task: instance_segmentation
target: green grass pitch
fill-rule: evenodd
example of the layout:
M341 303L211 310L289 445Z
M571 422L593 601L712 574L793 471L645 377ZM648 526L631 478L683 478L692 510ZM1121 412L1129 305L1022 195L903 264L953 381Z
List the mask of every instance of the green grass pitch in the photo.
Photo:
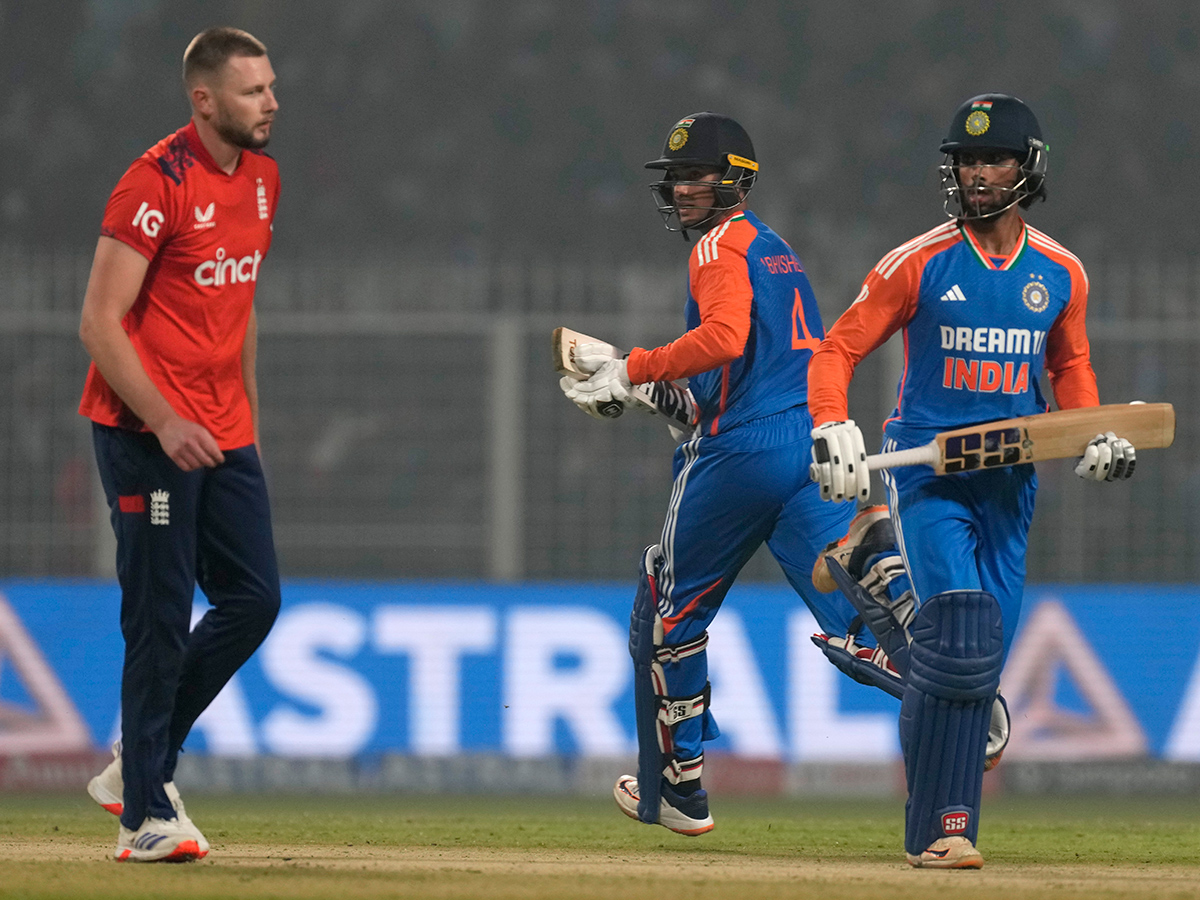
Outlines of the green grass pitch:
M296 797L199 794L188 797L188 810L214 847L205 861L178 865L117 863L111 860L117 821L80 795L0 794L0 898L278 898L282 900L404 898L686 898L754 900L795 897L929 900L949 889L958 898L1200 898L1200 799L1155 799L990 797L985 801L980 846L987 863L982 871L944 872L911 870L902 859L902 799L842 802L825 799L758 801L714 798L715 831L690 839L625 819L606 798L453 797L414 795Z

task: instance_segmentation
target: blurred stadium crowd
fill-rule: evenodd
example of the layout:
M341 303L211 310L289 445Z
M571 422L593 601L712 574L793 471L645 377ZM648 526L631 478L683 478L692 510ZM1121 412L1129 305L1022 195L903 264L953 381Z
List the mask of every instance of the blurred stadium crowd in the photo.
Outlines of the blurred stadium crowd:
M1200 188L1192 110L1200 80L1200 9L1185 0L1136 6L1111 0L1019 0L998 6L934 0L840 4L663 0L350 0L336 5L305 0L55 0L40 4L0 1L0 277L11 295L0 307L0 574L102 574L106 525L97 506L87 427L74 413L86 361L75 334L86 273L107 193L133 158L187 120L178 63L187 40L206 26L235 23L266 41L278 79L281 110L270 152L280 160L284 187L273 249L260 282L265 453L273 486L282 566L286 575L622 578L632 573L638 549L656 539L669 488L670 444L660 423L622 420L606 430L562 402L548 367L547 334L562 323L623 343L667 340L680 331L686 245L661 230L642 169L680 116L707 108L737 117L754 137L763 172L751 206L798 250L830 322L850 301L869 266L897 243L941 221L936 151L955 105L972 94L994 89L1022 96L1037 112L1051 147L1048 203L1029 218L1080 255L1092 274L1091 330L1103 398L1175 402L1183 441L1191 434L1200 336L1194 207ZM1031 580L1185 580L1200 576L1199 469L1171 451L1146 461L1144 477L1099 499L1046 473L1030 558ZM879 422L894 397L895 373L875 362L855 380L863 420ZM776 577L756 559L749 577Z

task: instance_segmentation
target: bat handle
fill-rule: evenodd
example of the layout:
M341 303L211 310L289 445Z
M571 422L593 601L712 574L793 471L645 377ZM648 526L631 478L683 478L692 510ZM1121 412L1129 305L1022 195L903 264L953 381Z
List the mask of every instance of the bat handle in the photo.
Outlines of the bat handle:
M940 462L941 452L937 442L933 441L928 444L913 448L868 455L866 459L869 471L875 471L885 468L922 464L931 466L935 466ZM819 479L819 469L817 463L811 463L810 468L810 479L816 483Z
M924 465L935 466L940 462L941 452L938 445L935 441L918 447L881 453L867 456L867 463L869 470L874 471L885 468L913 465Z

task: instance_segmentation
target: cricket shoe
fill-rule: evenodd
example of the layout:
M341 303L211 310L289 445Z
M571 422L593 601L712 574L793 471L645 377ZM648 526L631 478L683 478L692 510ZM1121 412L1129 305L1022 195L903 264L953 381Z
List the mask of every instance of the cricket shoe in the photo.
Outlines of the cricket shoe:
M136 831L120 826L114 858L119 861L158 862L188 862L202 857L192 830L184 829L179 821L147 817Z
M89 795L105 810L119 817L123 812L123 798L122 749L121 741L117 741L112 745L113 759L101 773L89 781L87 788ZM176 819L180 826L191 832L199 851L199 858L203 858L210 850L209 843L187 814L178 790L173 781L164 783L165 791L176 813Z
M164 783L165 791L176 813L176 820L181 827L192 835L196 842L198 849L198 858L204 858L210 850L210 844L188 815L178 790L173 781Z
M906 854L907 861L911 866L919 868L961 869L971 868L978 869L983 867L983 857L967 837L957 836L939 838L919 855Z
M121 815L123 811L123 780L121 755L122 745L118 740L112 746L113 759L100 774L92 778L87 785L88 794L105 810L115 815Z
M662 784L658 824L680 834L692 836L705 833L714 829L714 821L709 813L706 790L700 789L687 796L679 795L666 781ZM636 776L622 775L614 785L614 797L619 808L625 815L637 820L640 795Z
M831 543L818 555L812 574L813 585L824 594L837 590L837 585L829 572L827 560L831 558L837 561L856 581L862 579L864 563L877 554L896 549L896 540L887 505L877 505L862 510L851 521L846 535L839 540Z

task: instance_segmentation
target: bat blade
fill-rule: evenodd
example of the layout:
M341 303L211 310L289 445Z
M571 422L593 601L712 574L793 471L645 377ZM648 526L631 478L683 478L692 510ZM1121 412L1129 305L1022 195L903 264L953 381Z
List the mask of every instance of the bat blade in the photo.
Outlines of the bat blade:
M1089 442L1098 434L1110 431L1130 441L1136 449L1162 448L1170 446L1174 439L1175 415L1170 403L1108 404L1107 405L1058 411L982 424L940 433L928 444L920 447L868 456L868 467L873 470L913 464L931 465L938 475L1054 459L1082 456Z

